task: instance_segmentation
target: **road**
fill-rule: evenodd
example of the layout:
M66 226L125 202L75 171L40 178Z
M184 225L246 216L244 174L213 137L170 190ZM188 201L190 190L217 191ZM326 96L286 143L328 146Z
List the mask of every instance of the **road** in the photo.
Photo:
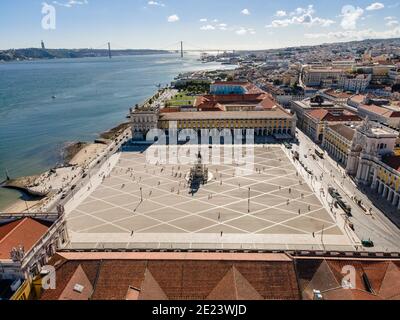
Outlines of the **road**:
M330 202L334 202L326 190L331 186L338 190L343 197L344 201L351 206L353 217L349 217L349 221L354 224L356 235L362 240L372 239L376 247L368 249L371 251L392 252L398 252L400 247L400 230L386 217L384 213L374 206L374 205L359 189L351 178L346 174L344 169L336 164L337 163L325 153L325 159L316 158L316 160L311 156L314 152L316 144L302 132L298 129L299 146L294 145L293 150L299 152L301 161L312 171L315 183L320 183L324 190L326 199ZM363 204L367 209L367 212L361 209L353 199L354 196L362 200ZM340 208L334 210L337 214L346 215Z

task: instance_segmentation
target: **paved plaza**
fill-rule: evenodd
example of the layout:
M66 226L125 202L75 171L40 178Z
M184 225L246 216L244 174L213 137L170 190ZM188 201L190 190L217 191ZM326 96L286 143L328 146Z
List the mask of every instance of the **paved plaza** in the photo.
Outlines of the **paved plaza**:
M71 248L81 248L140 249L144 248L185 249L331 249L345 250L352 248L352 243L333 217L325 208L295 168L280 145L257 145L252 149L254 165L249 167L230 163L224 163L223 151L220 164L211 163L207 165L210 175L210 181L195 193L191 192L186 178L194 164L188 163L189 154L179 155L180 163L164 164L153 161L152 165L146 157L146 152L154 152L151 147L145 151L125 151L116 155L115 166L110 168L111 173L99 178L100 182L92 188L67 215L68 226L71 238ZM198 147L193 147L190 159L194 160ZM207 159L203 155L203 163Z

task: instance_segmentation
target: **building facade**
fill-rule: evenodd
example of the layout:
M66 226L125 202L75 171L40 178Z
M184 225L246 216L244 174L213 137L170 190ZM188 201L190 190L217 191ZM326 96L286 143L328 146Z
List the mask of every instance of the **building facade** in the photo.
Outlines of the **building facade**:
M367 117L372 120L389 126L395 128L400 128L400 107L396 106L395 107L387 106L380 106L373 104L363 104L358 107L358 113L361 117L365 118Z
M159 129L164 131L168 136L170 129L177 128L178 132L185 130L192 130L196 132L200 135L201 131L205 129L209 130L213 129L234 131L235 130L242 130L244 135L248 129L254 130L255 135L260 136L273 136L279 139L290 139L294 137L296 129L297 117L293 115L288 111L281 107L270 94L262 91L252 84L248 83L237 83L238 86L245 88L247 93L243 94L212 94L197 97L194 104L194 109L190 111L188 110L183 111L182 108L166 108L159 110L149 110L145 109L131 110L132 133L135 140L144 140L151 129ZM227 83L223 82L214 84L218 90L215 92L222 92L217 88L235 87L236 83L229 82Z
M372 122L367 118L359 127L340 125L329 126L326 131L323 146L331 156L345 167L348 174L355 177L356 182L361 185L369 187L375 192L379 193L390 204L399 209L400 209L400 156L396 154L396 146L398 142L399 132Z
M238 129L244 132L248 129L254 129L255 134L260 136L287 135L292 137L295 135L296 121L295 117L279 108L280 109L265 111L246 111L210 112L181 112L161 114L159 121L159 128L167 132L171 127L172 123L177 126L177 130L180 131L189 129L198 132L203 129L217 129L222 130L226 129L231 130Z
M328 110L322 109L315 109L305 113L304 118L301 129L314 141L318 143L322 143L324 139L325 133L328 126L337 124L356 125L361 123L362 119L356 114L346 110L342 109L332 109Z
M400 157L394 155L393 151L400 132L384 127L374 126L367 118L362 125L356 129L350 150L346 169L349 174L354 175L358 183L369 187L380 195L390 203L400 209L399 195L400 167L396 164L400 159Z
M341 76L339 82L339 88L340 88L345 91L358 92L363 92L366 90L370 83L372 78L372 75L362 75L364 74L356 75L350 75L346 74Z
M337 161L346 167L348 162L348 157L352 143L355 131L352 127L342 124L335 124L327 127L325 132L324 139L322 145L325 150Z
M137 109L135 110L131 110L131 114L130 114L132 130L132 136L134 140L143 140L146 136L149 131L158 128L159 111L154 109Z
M304 85L313 87L318 86L327 86L328 84L337 85L340 79L343 74L343 70L339 69L329 68L306 68L303 72L303 81Z

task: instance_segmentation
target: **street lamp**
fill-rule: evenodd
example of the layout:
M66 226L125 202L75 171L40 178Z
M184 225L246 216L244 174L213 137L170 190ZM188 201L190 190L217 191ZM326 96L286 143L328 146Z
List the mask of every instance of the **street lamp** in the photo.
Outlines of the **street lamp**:
M251 193L251 189L249 186L248 191L248 213L250 213L250 199Z

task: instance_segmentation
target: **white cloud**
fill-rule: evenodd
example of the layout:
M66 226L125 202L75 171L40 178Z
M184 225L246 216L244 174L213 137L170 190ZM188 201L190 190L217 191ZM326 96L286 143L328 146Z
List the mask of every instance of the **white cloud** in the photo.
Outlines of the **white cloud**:
M224 23L220 23L219 25L218 23L218 28L223 31L227 30L228 25Z
M215 30L216 28L212 25L206 25L204 26L203 26L199 29L205 31L211 30Z
M287 15L286 11L282 10L280 10L276 12L275 16L278 17L283 17L287 16Z
M206 22L209 20L207 18L203 18L198 21L202 22Z
M397 18L393 16L388 16L383 19L385 20L394 20Z
M249 10L248 9L244 9L240 12L244 15L250 15L251 14Z
M64 3L61 3L57 1L53 1L53 4L60 6L66 7L70 8L76 5L85 5L89 3L89 1L87 0L77 1L79 0L70 0Z
M228 30L228 25L225 23L219 23L217 24L212 24L202 25L204 26L200 27L200 30L206 31L215 30L219 30L224 31Z
M347 5L342 8L342 13L341 17L342 17L341 25L343 29L348 30L352 30L356 29L357 24L358 20L363 16L364 10L358 7L356 8L350 5Z
M294 11L289 14L291 16L290 18L280 19L273 20L270 25L265 26L268 28L274 28L287 27L291 25L297 25L316 26L327 27L335 23L335 21L318 17L314 17L315 11L312 4L305 8L298 8Z
M391 27L399 25L399 21L395 20L389 20L386 24L386 26Z
M383 3L378 2L374 2L376 3L373 3L366 8L367 11L371 11L383 9L385 7Z
M165 7L165 4L159 1L148 1L148 5L150 6L154 6Z
M252 35L256 34L256 31L252 28L247 28L241 27L234 32L238 35L243 35L252 34Z
M351 30L335 32L323 33L309 34L305 34L305 37L311 39L319 39L323 38L339 40L359 40L379 38L394 38L400 36L400 26L390 30L380 31L375 31L371 29L359 30Z
M178 15L175 14L170 16L167 18L167 21L172 23L174 22L178 22L180 19Z

